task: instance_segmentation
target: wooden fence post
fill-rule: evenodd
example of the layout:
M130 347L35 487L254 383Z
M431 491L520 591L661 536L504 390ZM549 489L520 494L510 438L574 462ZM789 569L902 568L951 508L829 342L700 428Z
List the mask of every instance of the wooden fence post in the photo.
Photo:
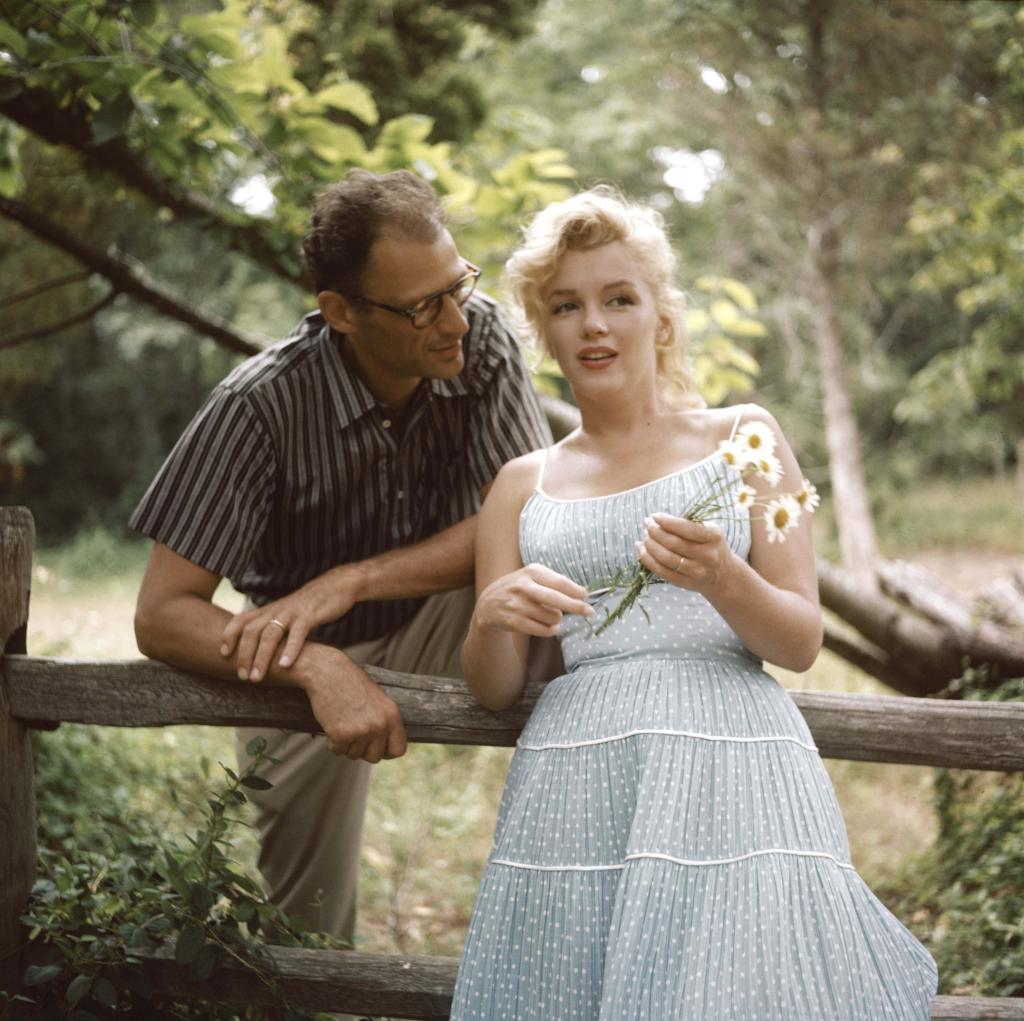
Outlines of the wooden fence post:
M19 988L22 971L21 952L24 935L19 919L31 891L36 867L36 823L32 750L29 729L12 717L3 660L5 654L25 654L34 535L34 521L26 507L0 507L0 989L14 993Z

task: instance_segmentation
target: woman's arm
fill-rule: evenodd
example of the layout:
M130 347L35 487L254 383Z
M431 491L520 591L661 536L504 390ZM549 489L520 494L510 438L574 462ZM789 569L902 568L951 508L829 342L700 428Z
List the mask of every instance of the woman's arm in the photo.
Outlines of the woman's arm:
M786 534L784 542L769 542L759 507L752 510L752 539L749 563L737 556L729 547L720 528L666 515L653 515L642 545L641 561L658 576L674 584L702 593L756 656L797 673L809 669L820 650L823 635L810 515L803 512L797 525ZM749 405L743 422L758 421L772 429L776 439L776 450L783 472L777 487L758 476L748 476L744 481L756 490L758 500L799 490L803 478L794 455L772 414L755 405ZM675 570L681 556L685 558L682 571Z
M540 452L509 461L499 472L481 510L477 524L475 552L477 602L462 652L462 668L470 690L484 706L498 711L518 701L525 681L529 636L547 637L557 635L564 611L590 616L596 611L586 602L586 588L540 564L523 565L519 548L519 517L538 475Z

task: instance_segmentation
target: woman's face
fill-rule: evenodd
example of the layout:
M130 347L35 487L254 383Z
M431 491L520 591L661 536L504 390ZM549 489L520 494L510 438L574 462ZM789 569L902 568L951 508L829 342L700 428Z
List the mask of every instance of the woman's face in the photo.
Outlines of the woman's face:
M613 242L595 249L566 251L559 263L555 274L542 291L543 310L542 337L579 398L606 390L655 384L655 340L662 323L643 269L624 242Z

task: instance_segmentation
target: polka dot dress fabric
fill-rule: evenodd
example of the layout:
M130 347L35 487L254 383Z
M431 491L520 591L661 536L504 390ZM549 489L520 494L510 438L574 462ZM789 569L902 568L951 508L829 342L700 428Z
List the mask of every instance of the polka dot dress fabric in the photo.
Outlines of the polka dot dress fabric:
M871 892L852 867L844 821L812 736L794 702L701 595L659 583L642 598L650 622L638 606L596 637L588 620L567 614L560 635L567 673L548 684L518 742L501 802L492 852L486 865L458 975L451 1017L465 1021L928 1021L937 985L936 965L928 952ZM716 455L653 483L607 497L559 501L537 488L520 516L520 540L523 563L540 562L584 585L631 564L645 516L658 511L680 513L711 487L728 491L740 478ZM751 526L746 512L728 511L718 519L732 550L748 558Z

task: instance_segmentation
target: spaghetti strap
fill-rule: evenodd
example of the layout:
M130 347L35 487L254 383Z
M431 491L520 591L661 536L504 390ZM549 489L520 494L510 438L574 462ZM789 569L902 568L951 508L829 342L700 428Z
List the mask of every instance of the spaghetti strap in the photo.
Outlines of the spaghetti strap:
M543 478L551 446L543 448L542 459L540 469L535 487L535 490L542 491L542 486Z
M729 437L730 442L734 439L737 428L747 405L741 405L733 424Z

